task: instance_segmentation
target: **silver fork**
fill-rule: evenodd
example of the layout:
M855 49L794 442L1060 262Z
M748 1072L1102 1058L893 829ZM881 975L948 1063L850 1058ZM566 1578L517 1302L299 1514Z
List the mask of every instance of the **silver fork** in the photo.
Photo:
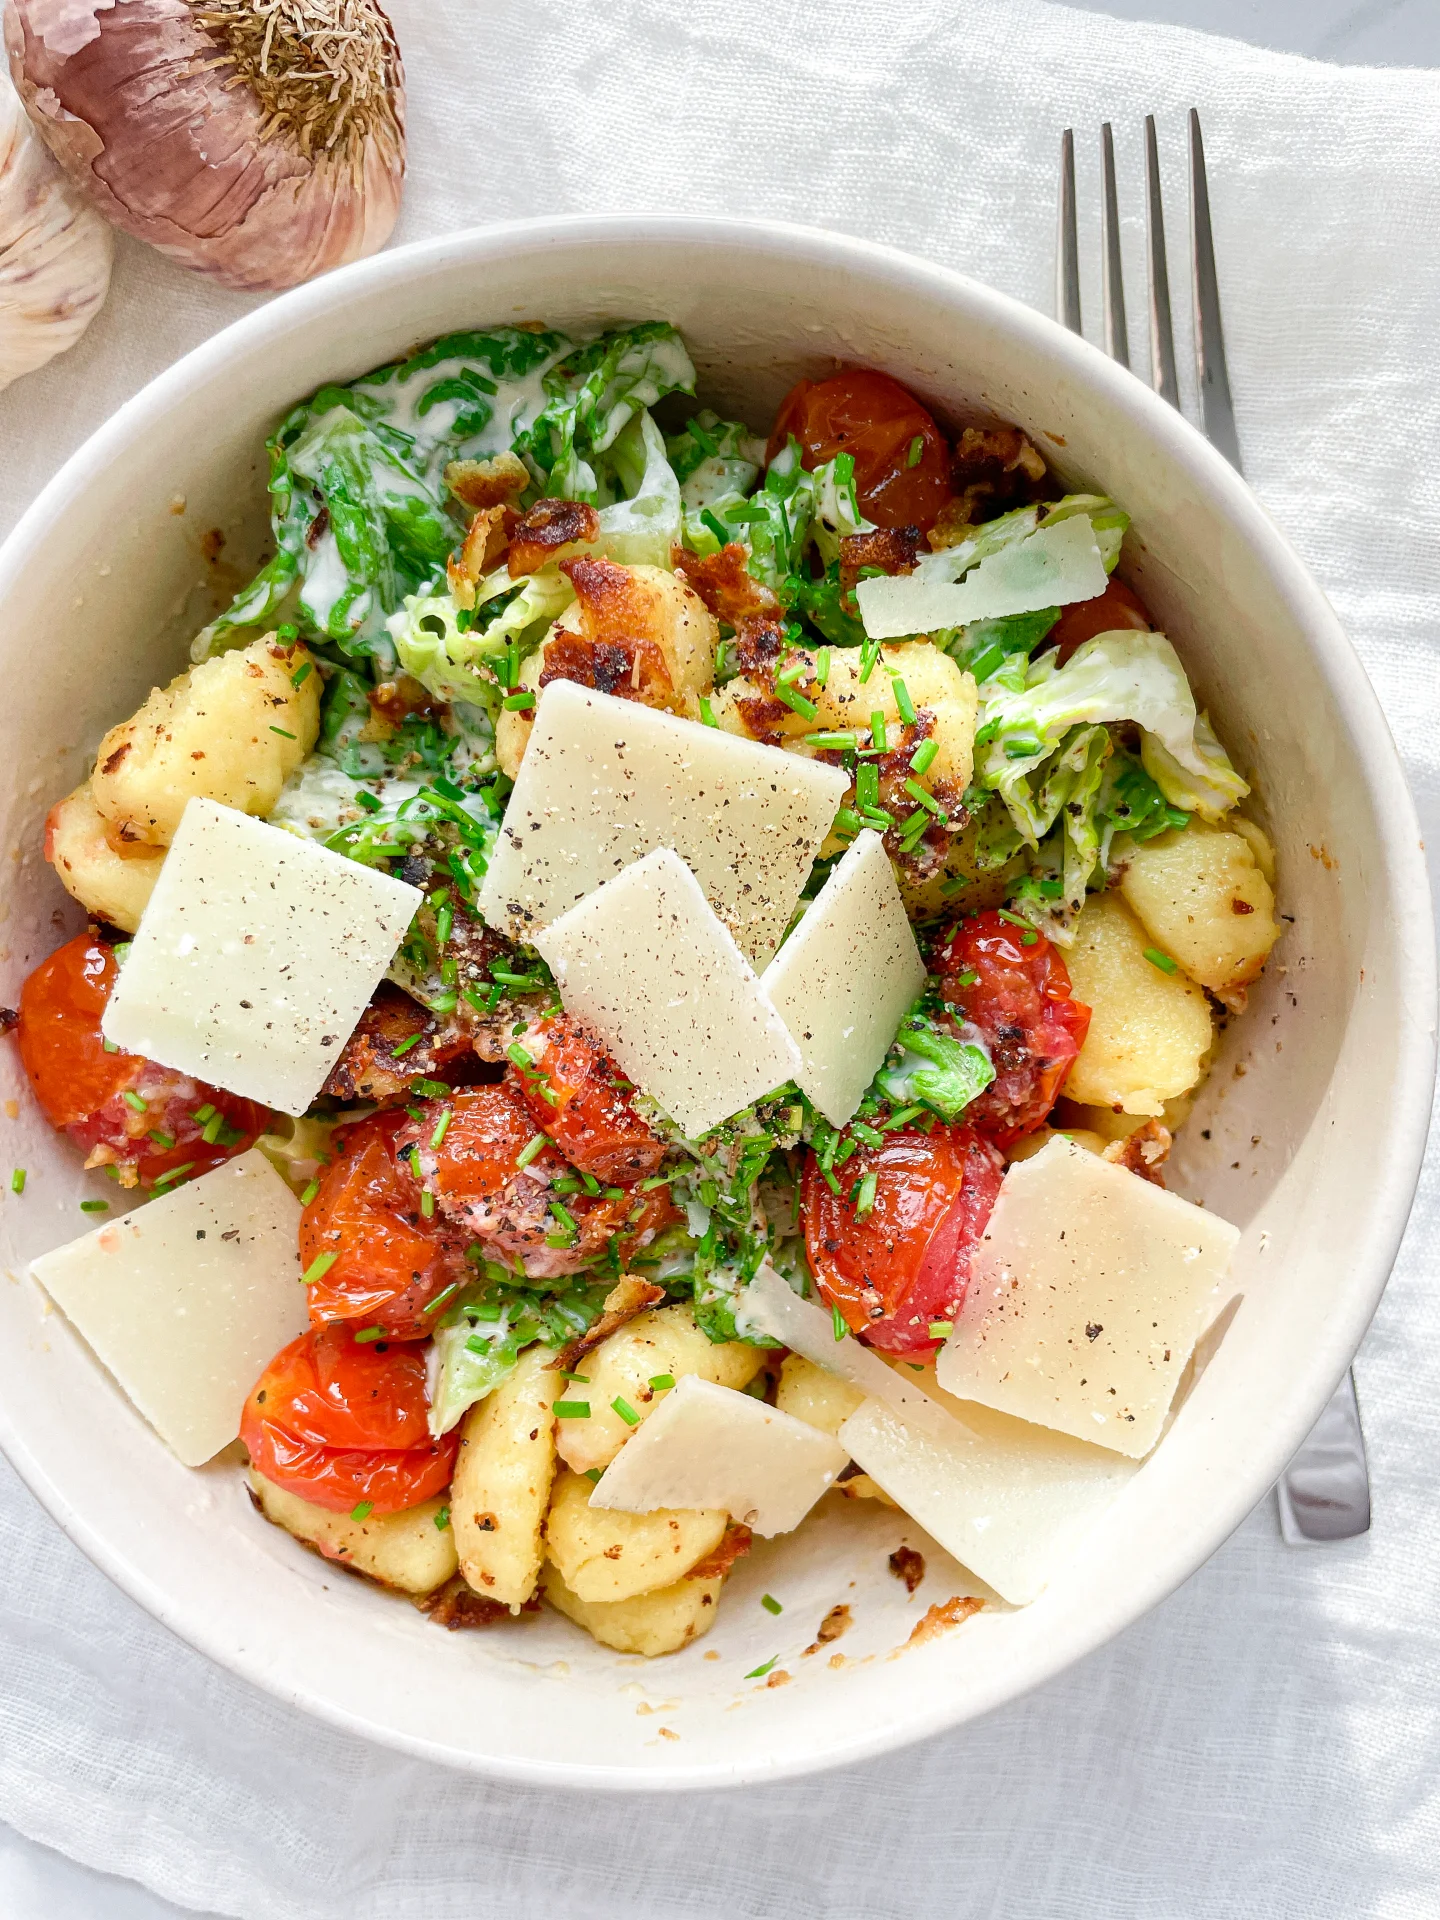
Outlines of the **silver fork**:
M1281 1531L1288 1545L1312 1545L1354 1537L1369 1530L1371 1513L1368 1468L1352 1372L1347 1372L1312 1432L1277 1484ZM1202 135L1197 112L1189 112L1190 258L1198 405L1203 432L1238 472L1242 467L1224 344ZM1152 115L1144 122L1150 365L1153 389L1179 410L1156 124ZM1113 359L1130 368L1112 126L1101 126L1101 272L1104 346ZM1062 134L1056 266L1056 316L1073 331L1082 332L1073 130Z

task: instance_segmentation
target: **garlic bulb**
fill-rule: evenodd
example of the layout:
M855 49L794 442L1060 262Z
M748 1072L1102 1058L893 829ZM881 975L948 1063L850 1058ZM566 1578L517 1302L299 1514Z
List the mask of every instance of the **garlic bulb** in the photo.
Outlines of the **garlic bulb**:
M70 178L109 220L182 263L243 291L289 287L383 246L398 211L405 162L403 68L393 28L376 0L5 0L5 35L11 70L32 120Z
M0 388L74 345L106 299L113 248L111 231L71 188L29 124L20 100L0 73Z

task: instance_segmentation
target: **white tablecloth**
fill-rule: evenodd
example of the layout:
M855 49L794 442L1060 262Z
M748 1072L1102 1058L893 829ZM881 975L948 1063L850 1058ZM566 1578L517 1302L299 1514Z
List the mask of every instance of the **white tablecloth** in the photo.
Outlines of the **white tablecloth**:
M397 1758L304 1720L206 1664L113 1591L0 1466L0 1820L88 1865L131 1876L180 1905L258 1920L752 1916L844 1920L928 1912L1022 1920L1173 1920L1173 1916L1430 1920L1440 1909L1440 1542L1432 1465L1440 1419L1440 1314L1429 1279L1440 1230L1440 1172L1431 1167L1398 1270L1357 1367L1374 1469L1375 1531L1363 1541L1308 1554L1282 1548L1268 1503L1185 1589L1121 1640L1031 1698L947 1738L851 1772L728 1796L603 1802L489 1785ZM1081 128L1082 192L1093 208L1095 122L1113 117L1126 178L1138 180L1139 114L1156 109L1178 185L1183 108L1204 113L1240 432L1251 479L1332 594L1385 700L1434 841L1440 813L1440 495L1428 470L1440 433L1435 319L1440 312L1440 75L1324 68L1173 30L1119 24L1025 0L915 0L905 9L841 0L609 0L394 0L411 81L412 169L400 240L493 217L656 208L785 217L872 235L963 268L1041 306L1048 303L1056 130ZM144 379L247 305L122 244L111 304L76 353L0 397L0 526L8 524L66 452ZM144 1896L96 1879L35 1895L35 1856L0 1847L0 1911L141 1917ZM1139 293L1139 228L1126 232Z

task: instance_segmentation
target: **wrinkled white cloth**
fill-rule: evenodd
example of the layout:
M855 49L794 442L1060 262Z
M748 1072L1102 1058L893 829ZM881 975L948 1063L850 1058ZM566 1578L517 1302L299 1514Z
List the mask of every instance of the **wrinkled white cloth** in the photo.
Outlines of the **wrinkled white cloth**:
M1440 1248L1440 1162L1428 1170L1404 1253L1357 1367L1374 1477L1375 1530L1361 1542L1306 1553L1282 1547L1268 1502L1188 1586L1127 1635L1032 1697L946 1738L848 1772L730 1795L616 1802L488 1784L394 1756L302 1718L206 1663L110 1588L0 1465L0 1816L25 1834L197 1909L256 1920L607 1920L636 1914L678 1920L857 1920L929 1912L1010 1920L1433 1919L1440 1908L1440 1543L1433 1466L1440 1420L1440 1306L1428 1281ZM486 0L391 0L410 71L411 171L400 241L495 218L588 211L656 210L788 218L865 234L958 266L1042 307L1049 301L1057 130L1079 128L1086 219L1094 213L1094 125L1111 117L1130 194L1131 313L1140 313L1139 116L1154 109L1178 187L1186 106L1204 114L1234 387L1249 478L1329 590L1381 692L1435 843L1440 844L1440 493L1426 471L1440 438L1440 74L1324 67L1173 29L1126 25L1025 0L913 0L904 9L843 0ZM109 305L78 351L0 396L0 525L8 525L66 453L144 380L248 306L124 242ZM1180 197L1172 204L1172 274L1182 288Z

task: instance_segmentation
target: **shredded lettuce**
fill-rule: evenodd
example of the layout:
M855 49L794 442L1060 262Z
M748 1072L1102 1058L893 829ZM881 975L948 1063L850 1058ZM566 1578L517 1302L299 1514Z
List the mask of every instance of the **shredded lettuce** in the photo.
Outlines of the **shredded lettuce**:
M956 1036L929 1013L923 996L903 1019L895 1042L873 1085L896 1110L921 1104L951 1124L996 1077L989 1055L979 1040Z
M637 414L670 392L694 393L695 371L681 336L669 322L652 322L607 333L570 353L543 376L547 402L530 427L516 436L515 447L527 461L543 493L604 505L614 498L612 471L603 458Z
M613 1282L587 1283L583 1277L550 1294L527 1287L495 1263L483 1263L488 1279L483 1289L471 1293L460 1307L446 1314L448 1324L436 1330L430 1358L430 1431L436 1436L450 1430L476 1402L482 1399L510 1373L522 1351L538 1342L556 1348L588 1330L603 1310L603 1300Z
M666 445L649 412L642 409L627 423L613 443L611 462L622 496L599 511L600 533L597 550L618 564L670 567L672 548L680 542L682 527L681 489L666 455Z
M733 497L739 500L749 493L758 478L764 459L764 442L752 436L743 422L726 421L709 409L702 409L689 421L683 431L665 441L665 452L679 486L682 507L686 515L695 517L718 501Z

